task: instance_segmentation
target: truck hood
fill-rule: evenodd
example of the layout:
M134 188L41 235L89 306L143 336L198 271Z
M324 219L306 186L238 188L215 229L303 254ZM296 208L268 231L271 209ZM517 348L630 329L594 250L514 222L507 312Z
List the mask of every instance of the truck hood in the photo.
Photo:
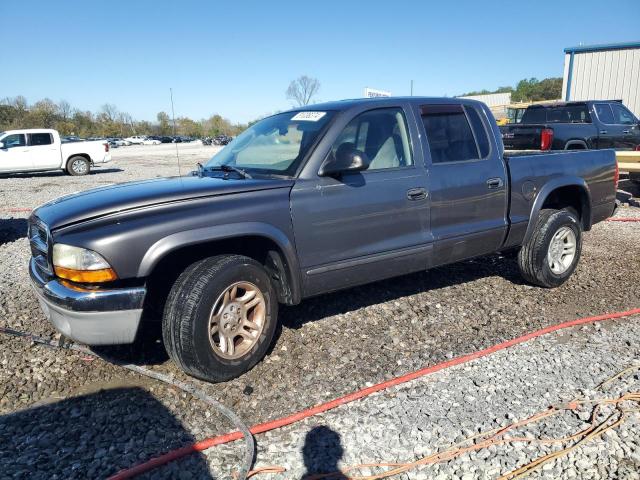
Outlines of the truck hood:
M203 176L193 176L191 177L174 177L132 182L97 188L60 197L37 208L33 214L48 225L51 230L64 226L120 212L143 207L199 198L248 192L259 190L282 188L291 188L295 180L277 179L227 179Z

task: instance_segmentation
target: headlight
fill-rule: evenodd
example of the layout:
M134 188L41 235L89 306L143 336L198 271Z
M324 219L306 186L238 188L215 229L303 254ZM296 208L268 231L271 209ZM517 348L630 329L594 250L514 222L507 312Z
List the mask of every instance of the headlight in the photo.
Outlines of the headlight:
M76 282L87 283L98 283L116 280L117 276L115 272L104 258L96 252L86 249L64 244L56 243L53 247L53 264L55 273L58 277Z

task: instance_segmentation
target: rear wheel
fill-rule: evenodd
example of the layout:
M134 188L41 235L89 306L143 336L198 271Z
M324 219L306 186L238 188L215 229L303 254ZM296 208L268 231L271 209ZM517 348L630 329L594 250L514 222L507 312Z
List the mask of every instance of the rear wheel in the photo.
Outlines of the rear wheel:
M69 159L67 163L67 172L71 175L76 176L80 176L89 174L90 170L90 162L86 158L79 156L74 156Z
M222 255L208 258L194 263L183 272L174 285L167 300L163 317L163 337L167 351L176 364L188 374L207 381L215 382L226 381L242 374L249 370L264 357L274 337L278 309L277 298L270 278L262 266L252 258L236 255Z
M518 255L518 262L522 276L531 283L548 288L560 286L569 278L575 269L579 260L581 252L582 232L581 226L577 216L572 209L563 210L543 209L540 213L535 229L529 240L522 247Z

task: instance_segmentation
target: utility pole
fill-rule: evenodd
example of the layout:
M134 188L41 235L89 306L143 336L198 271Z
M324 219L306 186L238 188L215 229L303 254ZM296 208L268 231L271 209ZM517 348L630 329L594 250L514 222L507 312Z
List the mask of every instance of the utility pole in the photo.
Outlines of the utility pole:
M413 96L413 80L411 80L410 83L410 96Z

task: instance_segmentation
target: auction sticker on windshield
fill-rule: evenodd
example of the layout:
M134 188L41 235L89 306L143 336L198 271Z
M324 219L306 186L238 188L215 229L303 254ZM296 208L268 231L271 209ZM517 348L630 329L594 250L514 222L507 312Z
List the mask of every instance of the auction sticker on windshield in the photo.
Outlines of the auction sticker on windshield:
M326 112L314 111L307 111L303 112L300 112L291 118L292 121L314 121L314 122L319 120L326 115Z

